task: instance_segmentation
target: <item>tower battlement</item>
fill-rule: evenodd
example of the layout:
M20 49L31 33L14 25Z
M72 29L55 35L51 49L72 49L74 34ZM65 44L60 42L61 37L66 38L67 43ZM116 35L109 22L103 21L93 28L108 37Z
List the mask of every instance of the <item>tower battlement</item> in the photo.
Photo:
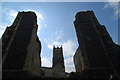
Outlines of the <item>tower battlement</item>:
M61 46L57 46L53 45L53 48L56 49L62 49L62 44Z

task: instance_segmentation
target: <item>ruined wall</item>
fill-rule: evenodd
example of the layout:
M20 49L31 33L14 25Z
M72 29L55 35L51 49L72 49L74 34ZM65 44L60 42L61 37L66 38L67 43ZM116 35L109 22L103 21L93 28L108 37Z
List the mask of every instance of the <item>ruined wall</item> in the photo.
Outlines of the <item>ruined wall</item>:
M23 69L25 70L29 70L30 71L35 75L39 76L40 74L41 60L40 56L41 48L41 44L37 35L37 26L38 28L37 24L32 25L34 26L32 31L30 43L27 48L27 52L28 50L27 55Z
M77 35L80 48L82 46L85 53L84 54L82 53L84 56L87 56L88 64L85 64L89 66L89 68L96 68L105 67L109 67L110 65L106 55L105 52L103 45L101 41L101 38L99 33L96 28L98 27L96 26L100 26L100 25L96 19L93 13L94 12L80 12L76 14L76 19L74 23L75 25Z
M101 24L97 21L97 17L96 19L94 12L93 14L93 11L84 11L82 12L78 12L75 17L77 19L74 22L75 27L78 40L79 44L80 51L78 53L78 49L76 52L74 57L75 63L75 65L79 66L80 61L79 58L81 58L83 63L86 65L80 67L78 68L81 69L81 67L84 67L84 70L86 70L90 73L91 72L94 72L90 74L100 73L99 74L99 75L104 73L106 75L100 75L103 76L109 75L114 73L113 72L116 74L118 73L117 69L119 62L118 63L119 59L119 52L118 48L119 48L113 41L106 29L104 25L99 25ZM78 54L83 56L81 57L80 55L78 58ZM78 70L77 68L76 70Z
M8 52L8 48L9 49L11 44L13 40L14 35L15 37L16 30L18 27L22 18L22 14L18 13L18 14L13 24L9 27L7 27L3 35L2 36L2 63L4 63L6 56Z
M52 68L46 67L41 67L41 69L43 72L43 77L53 77L53 75Z
M38 76L40 76L40 69L41 63L40 58L41 44L37 36L37 27L38 29L37 22L37 17L35 13L33 12L19 12L13 24L5 30L5 32L2 37L2 43L3 43L2 45L3 49L2 53L3 59L2 57L3 62L2 60L2 65L3 73L7 71L11 72L9 71L11 70L13 72L18 72L19 74L19 71L25 71L30 72L30 74Z
M109 44L105 44L106 42L105 38L106 39L107 37L110 41L111 39L112 46L114 45L112 41L112 40L109 35L105 29L105 27L101 25L100 25L95 16L93 12L93 11L86 11L81 12L78 12L75 17L76 17L76 20L74 22L75 27L78 39L80 49L82 52L78 54L81 54L83 58L84 57L85 57L83 61L87 67L84 67L84 69L110 69L112 68L109 56L107 52L107 48L105 47L111 47L111 45ZM77 63L76 65L78 65Z
M78 47L74 56L74 61L76 72L82 72L83 71L85 66L86 66L85 63L83 63L84 58L82 57L80 47Z

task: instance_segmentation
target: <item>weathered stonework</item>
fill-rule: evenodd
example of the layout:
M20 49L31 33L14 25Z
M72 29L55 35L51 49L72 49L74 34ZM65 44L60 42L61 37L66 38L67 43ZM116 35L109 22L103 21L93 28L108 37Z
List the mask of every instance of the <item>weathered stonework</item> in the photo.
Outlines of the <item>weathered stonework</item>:
M85 64L83 63L84 61L83 62L84 59L81 54L81 51L79 46L74 56L74 60L75 68L77 72L82 72L84 69Z
M102 77L109 76L111 74L116 74L117 76L118 70L117 72L119 61L119 50L117 50L118 48L120 49L112 40L106 29L104 25L100 25L100 24L97 20L93 12L94 11L85 11L81 12L78 12L75 17L77 19L74 22L75 27L79 44L79 46L74 56L74 61L77 73L78 72L82 72L86 71L89 75L91 73L92 75L93 76ZM94 72L92 73L90 72ZM105 75L102 75L103 74Z
M52 65L53 73L53 77L65 77L66 76L65 73L64 58L63 57L63 51L62 47L59 48L58 46L56 49L54 45L53 50L53 67Z
M6 29L2 37L2 70L3 78L10 77L10 78L19 77L25 77L40 76L41 59L40 56L41 48L41 44L38 38L37 33L37 27L38 29L37 21L37 17L35 13L33 12L19 12L15 20L11 26L6 28Z
M42 72L43 71L42 75L43 77L47 77L48 78L53 77L53 71L51 67L41 67Z
M51 67L41 67L42 73L42 77L49 78L61 78L66 77L65 69L64 62L63 51L62 47L57 47L57 49L54 45L53 50L53 66Z

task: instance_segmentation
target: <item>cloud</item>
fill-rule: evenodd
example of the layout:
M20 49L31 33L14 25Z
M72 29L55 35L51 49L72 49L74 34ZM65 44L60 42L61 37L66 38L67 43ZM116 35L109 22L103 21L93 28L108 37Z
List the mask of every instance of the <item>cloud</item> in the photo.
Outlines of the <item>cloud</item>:
M1 38L6 28L5 26L0 26L0 38Z
M49 44L48 42L48 46L52 46L54 45L58 46L62 45L62 42L55 41L51 44L52 43ZM50 49L51 49L52 48L50 48ZM49 47L48 47L48 48L49 48Z
M51 60L46 59L48 58L42 57L41 60L42 66L45 67L52 67L52 65L50 61Z
M9 22L2 22L2 25L0 26L0 32L2 32L2 33L0 33L0 38L3 33L4 32L7 26L10 26L13 23L14 20L17 15L18 12L12 9L9 9L9 8L4 8L2 9L2 14L5 14L5 15L7 18L6 19ZM3 16L2 16L3 17ZM10 22L10 23L9 23Z
M65 64L65 71L68 72L73 72L71 71L75 72L75 67L73 61L73 56L70 57L64 60Z
M69 64L71 64L73 61L73 57L71 57L64 60L64 61L66 65Z
M49 50L50 49L53 49L53 45L48 45Z
M0 36L1 38L7 26L10 26L13 22L15 18L16 17L18 12L12 9L7 8L3 8L2 10L2 14L5 14L6 16L6 18L7 22L2 22L2 24L0 26Z
M38 35L41 28L41 24L42 23L39 21L44 19L41 13L38 12L34 10L31 11L34 11L36 13L37 17L38 30Z
M3 8L2 11L2 16L4 13L4 15L6 18L5 17L6 22L2 22L2 27L3 25L6 26L10 26L13 22L14 21L16 16L17 16L18 12L15 10L7 8ZM3 16L1 17L5 18Z
M13 17L16 17L18 12L14 10L10 10L8 14Z
M43 40L46 44L48 42L47 39L43 39Z
M52 63L49 61L51 61L50 58L47 58L42 55L45 53L41 52L41 66L44 67L52 67Z
M62 31L61 29L60 31L56 31L55 34L60 34L64 32Z
M65 56L70 56L74 55L76 49L75 49L77 44L73 41L69 40L68 41L63 43L63 51Z
M17 17L18 12L12 9L8 9L8 12L6 12L7 17L8 15L8 20L12 21L10 22L12 23L15 19L16 15Z
M56 40L58 40L62 38L62 36L60 35L56 37Z
M44 27L47 27L47 24L45 24Z
M42 19L43 20L44 19L41 13L37 12L38 11L33 10L36 14L38 19Z
M63 32L61 29L60 31L56 31L55 33L57 37L56 36L56 40L58 40L62 38Z
M114 9L114 13L113 18L115 20L119 18L120 18L120 16L117 15L120 14L120 8L118 8L118 2L114 2L114 0L106 0L109 2L106 2L103 8L103 10L109 8L109 7Z
M65 67L65 71L68 72L75 72L75 68L74 65L66 65Z

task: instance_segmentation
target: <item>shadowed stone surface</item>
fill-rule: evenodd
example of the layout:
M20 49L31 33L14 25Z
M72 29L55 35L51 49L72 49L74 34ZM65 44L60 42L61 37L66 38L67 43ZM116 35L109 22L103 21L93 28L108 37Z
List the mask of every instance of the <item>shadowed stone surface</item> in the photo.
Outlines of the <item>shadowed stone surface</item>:
M66 76L65 72L64 59L63 55L63 51L62 47L59 48L58 46L56 49L54 45L53 50L53 67L52 65L53 73L53 77L65 77Z
M40 56L41 48L41 44L38 38L37 33L37 27L38 29L37 21L37 17L35 13L33 12L19 12L15 20L11 26L6 28L6 29L2 37L2 66L3 78L6 77L18 77L15 75L22 75L25 77L33 77L31 76L27 76L30 74L34 76L40 76L41 59ZM22 74L27 74L25 75ZM12 75L14 76L9 76Z
M53 72L51 67L41 67L41 69L43 72L42 76L45 77L49 78L53 77Z
M115 44L112 40L105 27L105 26L100 24L97 20L97 19L94 14L93 11L81 11L83 12L78 12L75 17L77 19L74 22L75 27L78 40L79 44L79 46L74 56L74 61L77 73L78 72L84 72L86 75L91 73L93 77L106 77L110 75L110 74L114 74L118 75L118 65L120 64L119 60L120 56L120 50L119 46ZM101 75L104 74L106 75ZM119 51L118 49L119 47Z

